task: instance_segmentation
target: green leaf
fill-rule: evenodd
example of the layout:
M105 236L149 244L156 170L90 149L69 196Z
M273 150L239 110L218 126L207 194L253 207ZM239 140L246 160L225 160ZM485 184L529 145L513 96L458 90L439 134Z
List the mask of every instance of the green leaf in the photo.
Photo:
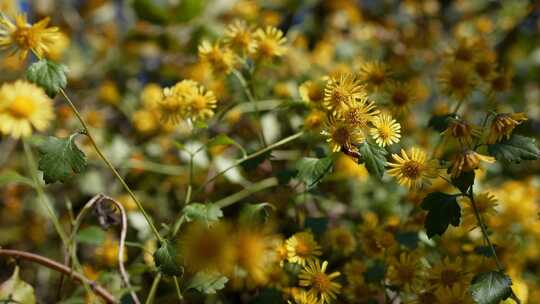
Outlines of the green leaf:
M6 281L0 285L0 301L11 300L11 303L28 304L35 304L36 300L35 296L34 289L31 285L21 280L19 274L19 268L17 265L11 277ZM10 303L9 301L6 303Z
M327 230L328 229L329 219L324 217L317 217L319 218L311 217L307 217L304 224L306 230L308 230L312 231L314 235L318 236L322 236Z
M511 286L512 284L510 277L499 271L491 271L478 274L473 279L471 283L470 290L473 300L478 304L497 304L511 296L512 292Z
M156 265L161 273L171 276L178 276L183 273L183 269L178 263L178 255L176 249L169 241L165 241L162 245L154 254L154 258Z
M244 204L241 215L241 220L245 222L266 222L270 214L270 209L276 210L272 204L265 202L266 203L252 204Z
M296 168L298 172L297 178L304 183L309 190L310 189L317 185L328 173L332 170L334 162L334 157L331 155L320 159L316 158L306 157L299 160Z
M213 138L207 143L207 147L210 147L218 145L236 145L236 141L235 141L231 138L228 136L224 134L219 134L219 135Z
M67 66L53 62L46 59L42 59L37 62L33 63L28 69L26 73L27 79L43 88L50 97L54 97L60 90L66 87L67 83L67 79L66 75L67 71Z
M155 4L153 0L135 0L133 3L133 7L135 12L139 18L155 24L166 24L168 20L168 13L166 7Z
M208 225L212 224L211 223L219 220L219 218L223 217L223 213L221 209L217 206L211 203L204 204L198 203L192 203L183 208L183 212L184 216L188 222L195 220L203 221Z
M203 12L207 4L207 0L182 0L179 6L175 8L173 17L174 21L181 22L185 22L189 21L198 16Z
M81 243L84 243L92 245L100 245L104 242L106 237L106 233L100 227L96 226L91 226L84 229L82 229L77 233L76 240Z
M535 139L519 135L513 134L511 137L495 144L488 145L488 150L489 154L497 159L505 162L509 162L518 163L524 160L536 160L540 159L540 150L536 144Z
M474 184L475 174L474 170L472 170L467 172L463 172L458 176L454 178L453 176L451 179L452 184L459 189L462 193L466 193L470 187Z
M417 248L419 240L418 232L416 231L397 231L395 235L395 239L402 245L406 247L411 250L413 250Z
M228 281L228 278L224 276L218 272L214 271L202 271L195 274L195 275L191 280L188 285L188 289L194 289L205 294L215 294L219 290L223 289Z
M447 129L449 124L452 120L452 119L456 119L459 117L455 114L447 114L443 115L435 115L430 118L428 123L428 127L430 127L434 129L439 132L442 132Z
M87 162L85 154L78 148L74 140L77 134L74 134L67 138L63 138L49 137L38 146L41 156L39 163L39 168L44 174L44 179L47 184L59 181L64 182L74 174L72 173L80 173L86 168Z
M367 269L363 274L364 278L367 283L376 283L381 282L384 278L386 271L386 267L383 261L377 260L370 266Z
M32 180L23 176L16 172L11 170L8 170L0 172L0 187L11 183L22 184L28 185L29 186L34 187L34 184Z
M298 175L298 170L296 169L284 169L276 174L276 176L280 185L285 185L287 184L294 178Z
M428 238L431 238L436 235L442 236L450 224L456 227L460 225L461 211L455 195L451 195L440 192L434 192L429 194L428 194L421 204L422 209L427 210L428 212L425 223L425 227Z
M380 179L382 178L385 170L386 161L386 157L387 153L385 149L373 143L366 141L359 146L359 151L361 155L359 162L364 163L369 173L374 175Z

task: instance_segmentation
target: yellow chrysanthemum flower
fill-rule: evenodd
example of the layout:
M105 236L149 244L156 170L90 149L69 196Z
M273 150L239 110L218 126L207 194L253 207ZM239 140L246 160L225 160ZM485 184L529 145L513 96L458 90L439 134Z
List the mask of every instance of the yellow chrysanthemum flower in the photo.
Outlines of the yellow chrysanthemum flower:
M364 90L363 86L361 86L358 80L350 73L343 73L335 77L330 77L327 82L324 92L323 106L334 115L336 115L342 112L352 105L353 102L366 96Z
M498 142L505 138L509 138L513 131L516 126L527 120L527 117L525 113L502 113L496 115L493 119L491 123L490 132L487 141L491 144Z
M321 264L318 259L313 261L309 261L298 276L299 278L299 285L305 287L310 287L308 292L318 297L321 304L329 303L336 298L341 289L341 285L333 281L336 278L340 276L340 272L334 272L326 275L326 271L328 264L326 260Z
M211 271L217 271L228 275L233 269L235 257L235 250L234 245L230 238L230 228L226 223L220 222L210 227L204 223L196 222L189 225L180 238L178 245L178 251L181 264L189 271L193 273L206 270Z
M373 138L379 146L384 147L399 142L401 135L400 136L401 125L394 119L388 114L384 113L374 118L372 122L374 127L370 129L370 133Z
M413 147L409 152L409 156L405 150L401 149L401 156L394 154L391 155L395 162L389 162L388 165L393 168L387 171L392 176L396 178L400 184L412 189L421 188L424 183L429 183L430 179L433 179L437 177L438 170L437 161L435 160L429 160L426 152L419 148Z
M194 90L187 95L187 102L188 104L186 116L194 121L205 120L211 118L214 114L213 110L216 106L217 100L213 92L205 89L202 85L197 85L196 90Z
M354 252L356 248L356 240L352 232L347 228L342 226L340 227L336 227L328 230L325 235L325 241L331 252L335 252L344 256L348 256Z
M248 55L253 53L256 51L257 45L252 28L248 26L246 22L242 20L236 20L231 24L229 24L225 32L224 43L232 49L244 55Z
M367 98L360 98L360 99L353 101L349 107L341 113L338 113L348 125L352 128L364 129L368 128L370 122L373 122L378 114L381 113L376 108L373 102L368 100Z
M320 303L316 295L303 290L293 294L293 296L294 304L316 304ZM289 301L290 304L292 304L293 303Z
M384 63L376 61L371 62L366 62L362 64L359 68L359 73L358 73L360 81L367 86L368 91L377 91L383 87L389 80L390 72L388 66Z
M409 111L411 106L419 101L419 97L420 93L419 85L412 82L406 82L390 81L384 87L383 92L383 96L385 97L391 108L393 113L398 114L405 113Z
M472 92L477 82L474 71L470 66L462 63L453 62L449 62L444 64L440 71L438 78L440 84L443 92L449 96L452 96L460 100L467 98Z
M188 96L195 94L198 86L197 82L190 80L184 80L171 87L164 88L163 91L162 98L158 104L157 108L161 115L161 119L166 123L176 124L183 120L188 112L189 103L188 102Z
M162 87L155 83L148 83L143 89L140 95L140 99L143 106L147 109L155 109L163 97L163 92Z
M453 177L457 177L464 172L469 172L478 168L481 162L493 163L495 162L495 158L477 153L475 150L466 150L462 151L454 160L450 172Z
M292 263L296 263L301 265L305 265L306 263L315 259L322 254L321 247L317 243L314 238L312 233L308 231L304 232L300 232L295 234L286 240L285 247L286 245L288 261Z
M442 261L431 268L427 269L427 277L429 282L433 287L438 289L451 288L455 285L458 285L464 282L469 282L471 278L470 274L465 270L461 257L457 257L454 261L451 261L449 257L445 257Z
M407 290L412 290L413 287L420 285L423 273L422 265L420 261L420 257L414 253L408 253L404 252L399 255L399 258L395 257L391 257L388 262L389 267L388 270L388 279L391 284L393 284L404 287L406 291Z
M459 284L456 284L451 287L448 287L437 290L435 294L439 304L472 304L473 302L468 290L463 283Z
M257 44L255 55L258 59L266 60L275 57L280 57L285 54L287 49L285 45L287 41L282 31L272 26L269 26L264 29L258 29L255 33Z
M19 58L23 59L26 58L29 52L33 51L40 57L47 55L58 39L61 39L58 27L53 27L47 28L50 18L45 18L34 24L30 24L28 23L25 15L17 15L14 23L3 14L0 14L0 50L7 50L12 53L19 53Z
M0 88L0 132L15 138L26 137L32 135L32 127L39 131L43 131L49 126L50 122L54 117L53 106L53 102L40 87L28 82L19 80L14 83L5 83Z
M306 102L317 108L321 107L322 102L324 98L324 94L325 80L321 79L317 81L310 80L306 81L299 86L299 93L302 101Z
M236 63L236 57L233 51L229 48L225 46L221 46L219 42L213 44L205 40L199 45L198 49L198 53L201 61L209 64L215 74L222 75L226 75L230 73L234 67Z
M331 148L332 152L339 152L343 149L350 151L356 151L359 149L354 145L362 143L365 139L365 135L361 129L351 127L350 125L341 120L332 117L328 118L324 128L321 134L327 137L326 141L327 141Z
M411 300L405 302L405 304L430 304L437 303L437 298L434 292L435 291L427 290L421 290L423 291L418 291L416 292Z
M498 206L497 201L494 195L487 192L483 192L485 193L478 194L474 196L474 201L478 212L483 220L488 220L492 216L496 215L497 213L496 207ZM474 209L472 203L468 197L460 197L460 205L462 206L463 220L463 226L469 229L473 228L478 227L478 225Z
M449 140L455 140L462 144L468 145L472 145L473 138L477 138L481 136L482 132L481 132L479 127L468 122L468 121L459 118L455 119L451 118L449 123L447 129L440 134L443 135Z
M326 115L324 112L317 110L313 110L308 114L304 120L304 127L306 130L313 131L319 131L322 127L324 124L326 119Z

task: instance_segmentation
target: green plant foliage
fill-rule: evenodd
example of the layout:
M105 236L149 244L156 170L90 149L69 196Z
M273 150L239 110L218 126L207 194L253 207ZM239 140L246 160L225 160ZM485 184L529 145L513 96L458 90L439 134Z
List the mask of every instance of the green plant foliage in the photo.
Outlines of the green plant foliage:
M493 156L498 160L511 163L519 163L525 160L536 160L540 159L540 150L537 146L535 140L532 138L514 134L509 138L495 144L488 145L488 151L491 156Z
M427 210L428 212L425 223L426 232L429 238L431 238L436 235L442 236L450 224L456 227L460 225L461 211L455 195L451 195L440 192L434 192L429 194L428 194L421 204L422 209Z
M41 154L38 165L40 170L43 171L43 178L47 184L57 182L64 182L70 178L75 173L80 173L86 168L87 164L86 156L77 146L75 142L75 137L79 134L73 134L67 138L47 137L38 147Z
M27 304L35 304L36 302L35 294L34 289L31 285L22 280L19 275L19 268L17 265L11 277L0 285L0 301L7 301L12 303Z
M512 292L511 284L512 285L510 277L503 273L498 271L491 271L478 274L473 279L471 283L470 291L474 301L478 304L497 304L511 296Z
M67 71L67 67L65 65L56 63L52 61L46 59L42 59L28 67L26 76L28 80L42 87L45 91L50 97L54 97L60 90L66 87L67 83L67 79L66 75Z
M224 276L218 272L214 271L202 271L195 274L188 284L188 289L194 289L202 293L207 294L214 294L218 291L224 288L226 283L228 282L228 278Z
M297 178L305 184L308 189L315 187L332 169L334 163L334 159L332 155L322 158L317 158L305 157L298 161L296 168L298 172Z

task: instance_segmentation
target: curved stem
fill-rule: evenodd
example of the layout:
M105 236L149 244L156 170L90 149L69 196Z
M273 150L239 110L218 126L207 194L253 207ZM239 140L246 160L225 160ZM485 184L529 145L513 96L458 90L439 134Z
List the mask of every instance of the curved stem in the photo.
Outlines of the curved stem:
M68 276L76 281L85 283L89 285L94 292L102 298L108 303L118 303L118 302L111 293L110 293L100 285L94 281L87 278L83 275L66 266L55 261L39 255L23 251L3 249L0 249L0 256L17 258L27 260L41 265L64 274Z
M138 199L122 177L110 161L104 154L101 150L91 132L88 126L80 113L72 101L63 89L60 89L60 94L65 98L69 105L72 110L84 129L84 133L89 139L91 144L99 156L104 162L121 184L125 190L133 200L142 214L146 220L157 240L161 243L163 242L163 239L150 217Z

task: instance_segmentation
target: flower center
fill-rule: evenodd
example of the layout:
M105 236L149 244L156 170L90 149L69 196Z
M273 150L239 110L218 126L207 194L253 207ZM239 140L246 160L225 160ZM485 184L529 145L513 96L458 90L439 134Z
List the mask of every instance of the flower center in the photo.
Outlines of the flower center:
M34 103L26 97L24 96L17 96L9 106L7 110L14 117L20 119L26 119L30 117L34 112L36 109Z
M350 133L346 126L341 126L336 129L333 134L333 140L337 143L343 146L344 145L349 142L350 137Z
M331 282L326 274L321 272L320 272L313 274L312 281L312 286L316 289L323 293L330 289L330 286Z
M450 270L448 269L441 272L441 280L443 284L447 286L451 286L459 281L460 276L459 273L453 270Z
M295 248L296 254L299 256L305 256L309 255L310 251L311 251L309 246L302 242L301 242L297 244Z
M192 108L197 111L199 111L205 109L207 105L206 100L203 96L198 95L198 96L193 97L191 104Z
M32 31L31 27L20 27L15 31L13 32L12 36L16 43L23 49L28 49L36 45L36 38Z
M392 103L398 106L402 106L408 103L408 96L406 92L400 91L395 91L392 97Z
M411 179L417 179L420 175L422 168L422 166L419 162L412 160L406 162L403 166L401 171L404 176Z
M468 76L461 74L463 73L453 73L450 78L450 84L452 88L457 89L464 89L466 86L466 77Z

